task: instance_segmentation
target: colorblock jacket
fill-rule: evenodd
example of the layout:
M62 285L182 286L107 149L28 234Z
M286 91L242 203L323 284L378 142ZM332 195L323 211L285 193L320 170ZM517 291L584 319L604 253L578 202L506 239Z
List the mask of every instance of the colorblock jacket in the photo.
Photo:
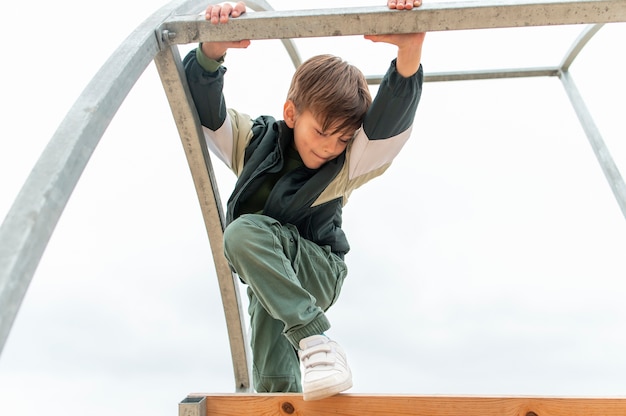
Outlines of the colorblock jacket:
M349 250L349 243L342 229L342 208L347 202L352 191L385 171L410 137L415 114L421 94L423 75L421 66L415 75L405 79L397 71L393 60L385 76L362 125L344 153L315 170L302 166L286 174L273 187L265 204L263 214L296 226L302 236L322 246L329 246L331 251L343 257ZM226 106L222 91L225 69L219 62L207 59L198 48L185 56L184 65L190 90L197 109L209 149L239 177L227 204L227 225L240 215L239 204L257 191L266 174L281 172L287 147L293 142L293 131L283 122L266 115L253 119Z

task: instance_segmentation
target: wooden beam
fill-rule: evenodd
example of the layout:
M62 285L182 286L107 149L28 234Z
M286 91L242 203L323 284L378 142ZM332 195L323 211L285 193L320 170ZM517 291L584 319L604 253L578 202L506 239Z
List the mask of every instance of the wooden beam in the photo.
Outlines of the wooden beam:
M160 27L160 36L165 43L176 44L195 43L201 41L226 41L240 39L280 39L310 37L322 37L390 33L426 32L456 30L597 23L626 22L626 2L621 0L483 0L470 2L428 3L411 11L390 10L383 6L328 9L250 12L223 25L213 25L206 21L203 15L173 16Z
M572 398L550 397L473 397L390 395L341 394L327 399L316 401L303 401L301 394L202 394L189 396L189 398L203 398L206 404L206 416L235 416L239 415L270 416L318 416L322 415L353 416L381 415L390 416L490 416L626 416L626 399L612 398Z

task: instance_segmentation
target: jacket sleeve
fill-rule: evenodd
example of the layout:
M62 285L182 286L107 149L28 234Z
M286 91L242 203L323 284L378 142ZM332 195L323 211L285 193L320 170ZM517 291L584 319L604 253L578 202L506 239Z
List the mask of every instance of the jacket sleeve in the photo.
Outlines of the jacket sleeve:
M186 75L191 95L199 116L207 146L213 153L238 175L243 163L243 154L251 135L252 122L248 116L226 107L223 91L223 84L226 68L221 66L221 62L209 59L198 48L188 53L183 62Z
M399 152L410 136L416 111L421 95L423 79L423 71L421 64L416 74L407 78L400 75L395 68L395 59L391 64L379 87L378 91L366 116L362 127L356 135L350 148L349 161L349 176L351 180L381 169L386 169Z
M218 130L225 121L227 110L222 90L223 86L224 74L227 70L223 66L217 65L216 71L210 72L203 67L200 62L197 55L200 53L199 48L190 51L184 59L183 64L193 100L195 104L202 125L214 131Z

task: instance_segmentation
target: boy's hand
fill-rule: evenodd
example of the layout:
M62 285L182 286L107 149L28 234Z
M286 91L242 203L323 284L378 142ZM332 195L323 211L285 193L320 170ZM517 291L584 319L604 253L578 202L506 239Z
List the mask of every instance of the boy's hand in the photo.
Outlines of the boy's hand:
M212 4L208 6L205 12L205 20L209 21L213 24L227 23L230 17L237 18L246 12L246 4L242 1L240 1L235 4L231 3ZM239 41L215 42L202 42L202 52L208 57L212 59L221 59L229 48L247 48L250 44L250 40L243 40Z
M395 9L400 10L405 9L409 10L413 8L414 7L419 7L423 1L419 0L387 0L387 4L390 9Z
M212 4L207 7L205 14L205 19L213 24L226 23L228 22L230 15L234 18L238 17L246 12L246 7L245 2L241 1L235 4L230 3Z
M396 64L397 71L403 76L408 77L418 71L421 60L421 55L423 42L425 37L425 33L407 33L405 34L364 35L365 38L374 42L382 42L392 44L398 46L398 54ZM390 9L405 10L410 10L423 4L421 0L387 0L387 4Z

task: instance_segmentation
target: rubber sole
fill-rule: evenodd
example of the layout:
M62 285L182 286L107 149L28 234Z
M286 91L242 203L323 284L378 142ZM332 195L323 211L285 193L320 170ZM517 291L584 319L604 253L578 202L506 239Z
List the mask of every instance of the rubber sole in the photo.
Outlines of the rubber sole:
M347 390L352 387L352 379L350 378L342 383L324 388L320 388L309 391L303 391L303 399L306 401L320 400L325 398L330 397Z

